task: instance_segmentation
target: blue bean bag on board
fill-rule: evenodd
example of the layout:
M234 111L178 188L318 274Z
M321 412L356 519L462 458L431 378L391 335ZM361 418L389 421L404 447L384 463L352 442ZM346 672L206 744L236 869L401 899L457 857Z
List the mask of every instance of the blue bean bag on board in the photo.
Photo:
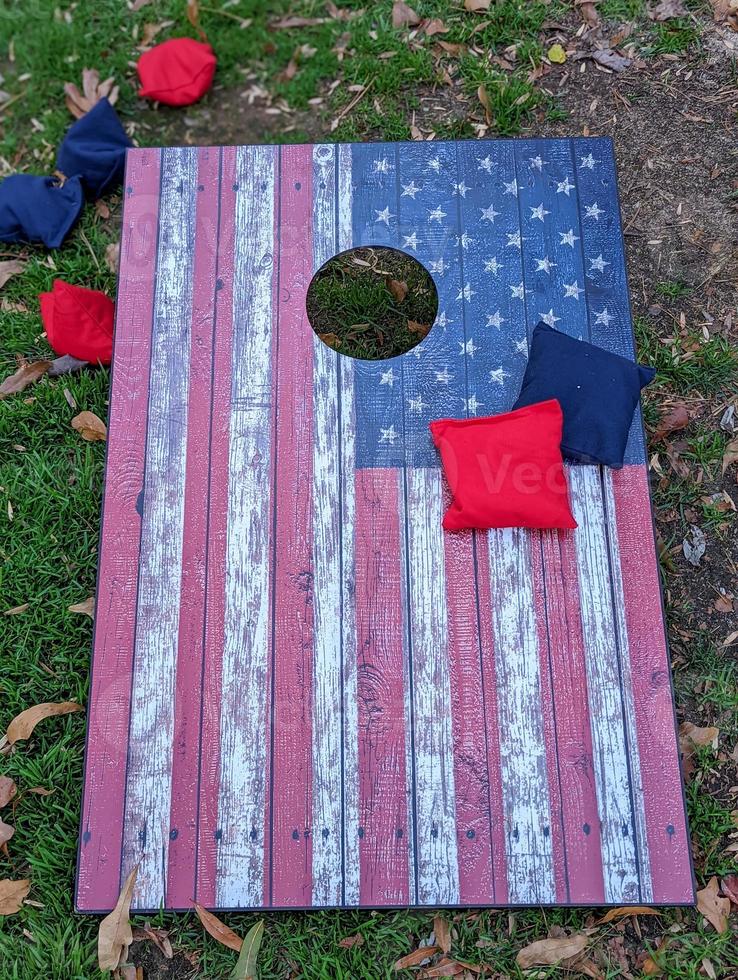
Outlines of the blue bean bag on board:
M87 195L95 200L121 184L124 174L125 152L133 144L126 134L114 109L107 98L103 98L84 116L71 126L58 150L56 168L68 176L80 176Z
M84 193L78 176L67 179L63 185L54 177L17 174L5 178L0 184L0 241L12 243L42 243L49 248L58 248L78 219L84 204Z

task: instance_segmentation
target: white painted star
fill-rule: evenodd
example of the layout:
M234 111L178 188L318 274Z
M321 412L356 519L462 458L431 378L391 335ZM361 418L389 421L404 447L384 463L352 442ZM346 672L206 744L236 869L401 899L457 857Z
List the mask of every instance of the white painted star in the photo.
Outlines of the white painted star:
M388 206L381 211L375 209L376 218L375 221L385 223L389 228L390 221L394 216L394 214L391 214Z
M517 298L524 301L524 283L520 282L517 286L511 284L509 287L511 291L511 298Z
M439 260L431 260L429 263L429 270L437 275L442 276L450 267L444 260L442 256Z
M569 229L566 233L559 232L560 238L560 245L566 244L573 248L575 240L579 240L579 236L574 235L573 229Z
M445 212L443 212L440 206L432 210L429 210L429 221L436 221L440 224L443 218L447 216Z
M423 402L422 397L420 395L416 398L409 398L407 399L409 411L414 414L421 414L429 405Z
M478 158L479 165L478 169L491 173L493 162L488 154L484 159Z
M581 161L580 165L580 169L594 169L595 165L601 161L594 159L591 153L586 156L579 157Z
M503 267L499 262L496 257L493 257L485 261L484 268L484 272L490 272L497 276L499 269Z
M464 398L464 407L467 412L473 415L476 415L478 409L482 407L484 403L478 401L475 394L472 394L468 399Z
M515 177L512 181L508 182L503 181L504 189L504 194L510 194L517 197L518 191L518 186Z
M396 379L392 366L390 369L386 371L381 372L380 385L386 385L392 388Z
M521 248L521 243L522 239L521 236L520 231L512 233L506 233L508 241L506 247L512 247Z
M436 172L440 172L441 167L441 163L438 157L430 159L426 167L433 170Z
M403 191L401 196L410 196L414 201L416 194L422 189L415 185L414 181L411 181L409 185L402 184Z
M543 160L540 155L536 155L538 156L529 158L531 168L542 172L542 166L547 162Z
M555 323L561 319L555 315L552 308L546 313L540 313L539 315L542 321L551 327L554 327Z
M444 366L443 371L436 371L435 374L436 380L440 383L447 385L453 379L454 375L448 372L448 368Z
M523 338L516 342L515 345L516 351L519 353L527 354L528 350L527 338Z
M448 318L446 312L442 311L438 316L436 322L444 329L449 325L456 322Z
M602 309L599 313L595 312L595 325L604 324L607 328L610 322L615 318L608 312L607 308Z
M466 283L462 289L460 289L456 299L461 300L462 298L468 302L470 302L472 297L476 295L476 291L474 291L469 283Z
M596 270L602 272L604 271L605 267L611 263L603 259L602 254L593 259L589 259L590 263L590 270Z
M417 233L413 232L411 235L407 236L403 235L403 247L412 249L416 251L418 246L417 237Z
M545 256L541 259L535 258L536 266L536 271L543 271L550 275L551 269L556 266L556 263L551 261L547 256Z
M491 327L500 328L502 323L505 322L505 318L501 316L499 308L494 314L487 314L487 321L486 326Z
M599 208L596 201L593 205L585 205L585 217L591 217L595 219L595 220L599 220L599 215L605 213L602 209Z
M495 211L493 204L491 204L486 208L480 208L481 212L482 220L486 220L494 224L495 217L499 216L500 212Z
M531 220L537 218L543 223L546 215L550 214L550 212L544 208L543 202L538 207L534 207L530 206L531 216Z
M389 443L391 446L398 437L393 425L388 428L380 428L380 436L379 443Z
M474 243L475 239L471 238L465 230L461 236L456 236L456 246L460 245L465 251L469 246L469 245Z
M389 173L389 162L386 157L381 159L374 161L374 166L375 172L384 173Z
M505 372L502 366L498 368L490 371L489 374L490 381L496 383L500 385L504 385L504 379L510 376L508 372Z
M571 284L563 284L565 292L564 294L564 298L571 297L578 301L579 295L585 291L582 288L578 286L578 282L576 280Z
M466 341L459 341L460 349L460 354L468 354L472 358L474 357L474 353L479 349L474 343L473 337Z
M452 191L453 195L459 194L463 199L466 197L466 193L470 189L463 180L459 183L453 183L452 186L453 190Z

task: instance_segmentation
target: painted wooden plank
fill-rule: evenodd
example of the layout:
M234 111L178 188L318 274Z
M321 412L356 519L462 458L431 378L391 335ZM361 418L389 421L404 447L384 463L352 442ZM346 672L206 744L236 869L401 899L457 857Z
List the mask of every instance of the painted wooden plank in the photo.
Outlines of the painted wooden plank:
M214 299L214 338L212 352L212 399L209 438L208 496L208 534L205 576L205 620L203 634L203 667L200 685L202 690L199 743L197 836L195 859L197 874L194 896L201 904L211 907L216 905L217 852L219 840L218 805L220 786L220 724L222 685L222 657L224 646L231 409L231 372L233 329L233 285L236 201L236 148L223 148L221 159L219 247Z
M179 630L176 668L169 841L168 850L166 904L185 907L194 895L196 872L194 859L196 838L200 719L201 711L209 493L209 452L202 449L209 445L212 398L212 367L215 307L213 297L217 277L221 152L213 148L201 148L197 154L197 196L195 204L196 238L193 264L192 309L183 523L187 533L183 535Z
M444 560L444 534L441 524L443 509L442 475L438 467L430 468L411 468L406 471L408 591L409 595L409 623L412 636L412 651L415 781L417 872L417 900L419 904L459 904L459 878L456 839L453 751L450 711L451 700L448 653L448 625L445 599L446 575Z
M148 149L129 152L125 181L127 195L121 234L121 264L116 311L116 344L111 386L111 405L108 423L108 453L99 563L89 716L85 760L85 787L81 819L76 904L79 911L95 911L113 907L119 890L124 811L125 777L141 520L139 501L144 478L146 405L148 398L151 339L159 213L160 150Z
M586 649L587 674L597 795L601 829L602 860L606 902L636 902L641 900L639 871L628 745L620 678L620 655L612 602L612 591L599 467L575 466L569 469L569 481L572 510L578 525L575 535L583 632Z
M312 749L314 603L313 526L312 514L314 421L313 416L313 333L306 316L305 297L312 274L312 151L310 147L283 147L281 151L281 176L278 189L280 205L279 240L279 331L275 396L275 535L272 573L274 598L272 755L271 762L271 901L274 906L309 905L312 899Z
M356 621L358 648L357 698L358 715L360 902L366 906L404 905L414 900L409 887L408 813L406 792L409 781L406 769L406 727L404 687L404 656L405 612L402 601L402 578L400 508L401 494L400 475L396 469L369 468L356 470Z
M650 523L652 519L647 466L627 466L612 474L612 489L619 547L619 562L622 574L624 609L628 635L637 743L640 764L652 891L651 900L655 902L693 902L694 884L681 780L668 651L661 620L662 615L657 555Z
M555 900L550 808L543 725L540 707L539 644L531 576L530 537L522 528L488 531L492 617L498 699L507 863L508 898L511 903L547 903Z
M264 889L264 826L266 802L265 780L268 727L267 655L270 631L269 547L271 539L271 473L272 365L271 361L273 242L276 154L272 148L239 148L235 163L235 234L233 246L231 349L229 407L227 526L226 530L220 720L220 765L218 789L216 897L220 907L244 907L262 904Z
M151 354L151 376L157 380L149 392L142 524L127 770L122 872L125 876L135 864L139 864L135 896L136 906L156 910L165 899L170 811L175 679L181 589L190 352L197 173L197 150L184 151L163 150L162 157L161 207Z

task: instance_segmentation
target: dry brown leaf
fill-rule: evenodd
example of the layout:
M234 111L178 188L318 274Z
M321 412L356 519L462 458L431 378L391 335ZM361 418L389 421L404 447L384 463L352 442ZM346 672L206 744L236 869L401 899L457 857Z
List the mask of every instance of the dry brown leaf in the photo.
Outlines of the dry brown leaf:
M82 706L75 702L62 702L60 703L44 703L36 705L23 711L13 719L8 727L3 744L14 745L19 741L28 739L38 723L47 718L82 711Z
M112 273L117 275L118 271L120 250L120 242L115 242L107 245L105 251L105 264Z
M728 468L730 466L738 461L738 438L735 438L726 445L722 461L722 473L724 474Z
M662 439L676 431L683 429L689 424L689 414L685 403L676 403L667 414L660 418L659 422L653 434L653 438L657 441Z
M439 39L436 43L442 50L452 57L459 57L464 54L467 49L466 44L448 42Z
M241 938L218 918L198 903L194 903L195 910L202 924L207 932L221 944L239 953L244 942Z
M716 23L724 23L735 31L738 31L738 5L735 0L711 0L713 11L713 17Z
M493 125L493 117L491 103L485 86L482 83L477 90L477 96L485 111L486 122L489 126Z
M58 377L67 374L75 373L81 370L85 367L89 366L89 362L79 359L67 354L54 359L51 363L48 373L49 377ZM65 398L66 394L68 389L65 389Z
M94 620L95 608L95 597L91 596L82 602L71 605L68 607L68 611L74 613L85 614Z
M136 926L132 928L133 941L151 941L162 953L166 959L173 959L174 953L173 948L169 939L169 931L162 929L152 928L147 921L142 928Z
M401 958L394 964L394 970L398 972L413 966L417 966L437 953L441 951L438 945L421 947Z
M419 32L424 34L429 37L439 34L446 33L450 30L440 18L433 18L431 19L427 19L422 21L419 28Z
M137 864L129 874L126 879L115 907L112 912L101 921L98 934L98 962L101 970L115 970L127 956L127 951L133 940L131 925L129 921L130 908L138 870Z
M30 882L28 879L16 880L4 879L0 881L0 915L4 916L18 912L30 890Z
M734 606L733 599L729 596L720 594L713 605L716 612L724 614L731 614L734 610Z
M408 292L408 287L406 281L400 281L390 278L387 281L387 286L394 299L399 303L403 302Z
M683 0L661 0L656 6L650 8L648 12L650 19L657 21L665 21L672 18L688 16L688 12L684 5Z
M23 362L18 368L14 374L6 377L0 385L0 399L21 392L44 376L51 366L51 361L44 360L29 362Z
M78 431L84 440L89 441L106 441L106 428L105 424L98 416L91 412L87 411L83 411L72 419L71 426Z
M205 34L200 25L199 16L199 4L198 0L187 0L186 14L189 21L195 29L200 35L203 41L207 40Z
M436 944L440 946L443 953L446 954L450 953L452 943L451 936L450 925L447 920L440 916L435 916L433 923L433 927Z
M351 948L357 946L361 946L365 943L364 937L360 934L355 934L355 935L347 937L339 941L339 946L343 948Z
M583 19L589 28L596 28L599 24L599 16L596 7L597 0L576 0L576 6L578 6Z
M0 818L0 847L4 846L13 836L15 832L14 826L4 823Z
M464 6L467 11L472 13L485 12L489 10L491 0L464 0Z
M25 268L26 263L19 260L9 260L7 261L0 261L0 290L4 286L11 277L22 273Z
M419 24L421 19L417 13L403 0L394 0L392 11L392 25L396 28L407 26L415 26Z
M17 786L11 778L6 776L0 776L0 808L5 807L15 796L17 792Z
M321 25L328 22L328 18L314 18L295 16L287 16L273 22L269 25L272 29L289 29Z
M30 607L30 603L27 602L22 604L15 607L10 608L4 611L3 615L8 616L12 616L19 615L23 613Z
M33 787L26 790L24 792L42 796L48 796L53 794L54 790L50 790L40 786L36 787Z
M533 966L553 965L574 959L582 953L590 941L590 937L582 934L575 934L570 936L547 938L533 942L519 951L516 957L516 963L522 969L527 969Z
M721 880L721 891L732 903L738 906L738 874L732 874Z
M421 971L418 975L419 980L436 980L434 978L458 976L466 971L466 967L461 963L445 957L438 965Z
M616 73L622 72L631 65L632 60L619 54L611 48L606 48L602 49L597 49L592 52L592 60Z
M138 50L143 51L151 46L156 37L166 25L162 23L149 22L144 25L142 32L141 39L137 47ZM104 217L109 217L110 212L108 208L108 214Z
M630 906L632 907L620 907L611 909L601 918L596 921L598 925L615 921L621 918L636 915L660 915L660 912L656 909L648 907Z
M82 78L82 92L74 83L65 83L64 88L67 107L72 115L78 119L83 117L102 97L107 97L110 103L114 104L117 100L119 91L112 76L101 82L98 70L84 68Z
M325 333L322 333L317 336L328 346L335 350L337 350L342 344L341 338L333 332L329 332Z
M131 12L136 12L141 9L145 6L152 2L152 0L134 0L134 1L131 7Z
M407 328L410 333L417 334L421 339L428 335L431 328L431 324L423 324L412 320L407 320Z
M724 933L728 928L728 917L730 913L730 899L719 895L719 887L717 879L714 875L705 887L696 893L698 911L708 920L718 933Z

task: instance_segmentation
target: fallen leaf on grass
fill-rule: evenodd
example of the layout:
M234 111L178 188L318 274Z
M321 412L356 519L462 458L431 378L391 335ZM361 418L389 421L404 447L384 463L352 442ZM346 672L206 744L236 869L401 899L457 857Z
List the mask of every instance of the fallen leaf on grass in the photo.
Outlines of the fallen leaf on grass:
M649 18L655 21L665 21L672 18L687 16L688 12L684 5L683 0L662 0L655 6L650 8L648 12Z
M112 273L117 274L119 262L120 244L118 241L107 245L105 251L105 256L104 260L107 267Z
M23 902L30 890L30 880L26 879L18 880L4 879L0 881L0 915L9 915L18 912L22 906Z
M441 949L444 954L450 953L452 943L450 925L446 919L441 916L435 916L433 922L433 927L436 943Z
M101 82L98 70L84 68L82 76L82 92L74 83L65 83L64 90L66 97L66 105L72 115L78 119L83 117L101 99L106 97L112 105L117 101L119 89L114 82L114 78L110 77Z
M17 788L14 782L10 777L4 776L0 776L0 808L6 806L15 796L17 792Z
M721 884L721 891L732 903L738 906L738 874L733 874L722 879Z
M493 125L494 120L491 103L486 87L482 83L477 90L477 95L479 100L485 111L485 116L488 127L489 126Z
M144 25L140 41L136 50L143 51L151 47L156 37L166 25L166 22L160 23L149 22ZM108 213L105 217L109 217L109 208Z
M66 374L75 373L87 366L89 362L76 358L71 355L62 355L51 362L51 365L48 372L49 377L58 377Z
M390 278L386 280L387 286L394 299L399 303L403 302L408 292L408 287L406 282Z
M394 0L392 11L392 25L396 28L406 26L415 26L419 24L421 19L417 13L403 0Z
M401 958L394 964L394 970L398 972L413 966L419 965L427 960L431 960L432 956L441 951L440 946L433 945L429 946L421 947Z
M91 412L87 411L83 411L72 419L71 426L80 433L83 439L87 441L106 441L106 428L105 424L98 416Z
M315 26L323 24L328 22L328 18L314 18L295 16L287 16L271 23L269 26L273 29L289 29Z
M722 461L722 473L724 474L728 468L730 466L738 461L738 438L732 440L726 445Z
M682 544L682 549L685 557L689 563L696 567L699 566L701 559L705 552L706 548L706 541L704 533L698 526L692 525Z
M102 971L117 969L127 955L127 951L133 940L131 925L129 921L130 908L138 870L137 864L129 874L126 879L115 907L112 912L101 921L98 934L98 958L99 966Z
M340 940L338 945L342 948L351 948L363 945L365 941L363 936L360 934L355 934L357 935L350 936Z
M38 723L47 718L82 711L82 706L75 702L63 702L59 703L44 703L36 705L23 711L11 721L3 740L0 740L0 748L14 745L19 741L28 739Z
M614 908L609 911L601 918L596 921L598 925L607 923L618 920L621 918L636 915L660 915L659 910L649 907L631 906L633 907L622 907Z
M136 12L141 9L148 4L152 2L152 0L135 0L130 8L132 12Z
M332 332L324 333L318 335L321 340L328 346L335 350L337 350L342 344L341 338L336 334Z
M71 605L68 607L68 611L74 613L78 613L87 615L94 620L95 606L95 597L92 596L82 602Z
M478 12L484 12L489 10L491 0L465 0L464 5L465 9L469 12L475 13Z
M264 921L261 920L251 928L244 939L238 960L228 980L257 980L257 962L264 931Z
M619 54L609 47L604 49L598 49L592 52L592 57L594 61L614 72L619 73L631 66L632 60Z
M437 34L446 33L450 30L440 18L433 18L431 19L427 19L422 21L419 27L419 32L424 33L427 37L431 37Z
M31 604L27 602L22 604L15 607L10 608L4 611L3 615L8 616L12 616L19 615L25 612Z
M674 405L670 411L660 419L653 434L654 441L658 441L673 433L686 427L689 423L689 415L686 407L682 402Z
M735 0L711 0L713 11L713 18L716 23L724 23L736 31L738 31L738 6L736 6Z
M23 362L13 375L7 376L0 385L0 399L21 392L44 376L51 366L51 361L44 360L29 362Z
M685 780L689 778L694 769L694 758L697 748L711 746L716 751L719 734L719 729L714 727L701 728L689 722L683 722L679 728L679 742L682 761L682 769Z
M590 937L582 934L576 934L571 936L548 938L536 941L520 950L516 957L516 963L522 969L527 969L533 966L540 966L570 963L580 956L590 941Z
M728 928L728 918L730 911L730 898L720 897L717 878L713 876L705 887L696 893L698 911L708 920L718 933L724 933Z
M200 904L194 903L195 910L205 930L217 941L223 945L239 953L244 941L231 929L216 916L210 912Z
M22 273L25 268L26 263L19 260L10 260L6 261L0 261L0 290L12 276Z
M575 4L579 9L583 19L589 28L596 28L599 24L599 16L596 9L597 0L575 0Z
M461 974L466 972L466 968L461 962L445 958L437 965L421 971L417 975L420 980L435 980L435 978L459 976Z
M143 927L133 927L132 934L134 942L143 941L151 941L162 953L166 959L173 959L174 953L169 937L168 931L163 929L151 928L147 921Z
M0 818L0 847L4 846L12 837L16 830L11 825L4 823Z

